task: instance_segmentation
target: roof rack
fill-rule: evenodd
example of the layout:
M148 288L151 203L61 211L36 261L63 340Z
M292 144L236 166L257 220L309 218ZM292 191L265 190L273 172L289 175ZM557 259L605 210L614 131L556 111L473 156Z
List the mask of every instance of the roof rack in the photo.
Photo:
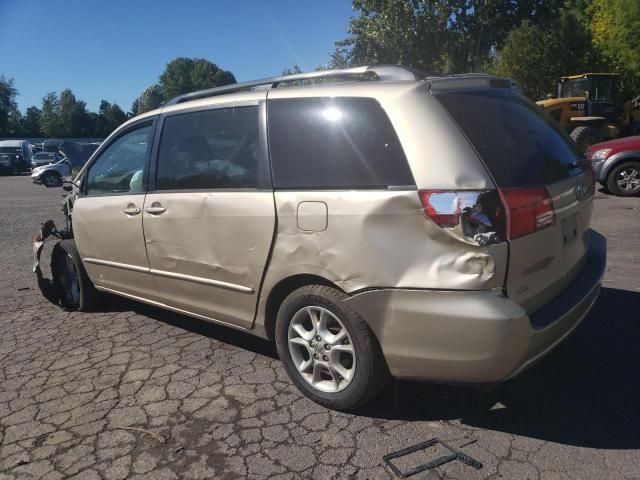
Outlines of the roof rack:
M177 96L166 102L165 106L174 105L188 101L254 89L259 87L272 88L277 88L279 84L322 79L371 75L381 81L412 81L425 79L426 75L410 68L398 65L371 65L342 69L319 71L274 77L234 84L198 91Z

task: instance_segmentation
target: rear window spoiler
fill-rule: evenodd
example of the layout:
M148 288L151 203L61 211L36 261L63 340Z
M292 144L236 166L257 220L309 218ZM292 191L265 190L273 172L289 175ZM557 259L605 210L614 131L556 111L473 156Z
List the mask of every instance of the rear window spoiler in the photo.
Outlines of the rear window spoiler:
M432 94L459 91L463 91L480 90L496 88L518 89L518 85L516 81L508 78L498 77L482 74L475 74L464 74L438 78L434 78L430 79L430 90Z

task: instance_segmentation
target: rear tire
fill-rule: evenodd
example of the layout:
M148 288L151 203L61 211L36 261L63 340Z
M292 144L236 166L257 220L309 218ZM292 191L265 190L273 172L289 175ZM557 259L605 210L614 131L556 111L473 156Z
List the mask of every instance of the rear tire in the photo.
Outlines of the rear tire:
M601 141L602 137L600 131L594 127L586 126L578 126L573 129L570 135L573 140L577 145L581 153L584 153L588 147Z
M607 177L607 187L610 192L619 196L632 196L640 194L640 161L631 161L616 165Z
M275 330L278 353L288 375L305 396L327 408L344 411L352 410L366 403L384 389L390 377L379 343L365 321L344 302L350 297L335 289L327 286L309 285L297 289L286 298L279 309Z
M64 309L72 311L88 311L92 309L97 302L98 293L88 276L81 261L80 256L75 245L74 240L62 240L54 246L51 257L51 269L54 286L61 304Z

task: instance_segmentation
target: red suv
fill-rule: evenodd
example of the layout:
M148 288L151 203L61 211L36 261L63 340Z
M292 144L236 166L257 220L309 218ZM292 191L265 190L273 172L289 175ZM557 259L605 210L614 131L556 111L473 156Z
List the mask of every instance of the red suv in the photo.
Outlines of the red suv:
M630 196L640 194L640 136L632 136L591 145L586 152L587 157L592 163L597 181L614 194L622 196Z

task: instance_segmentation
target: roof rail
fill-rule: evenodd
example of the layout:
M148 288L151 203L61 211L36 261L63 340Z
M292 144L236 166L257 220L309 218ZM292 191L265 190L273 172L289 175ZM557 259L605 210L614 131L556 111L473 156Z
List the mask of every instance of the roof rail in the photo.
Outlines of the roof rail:
M227 85L180 95L169 100L164 106L169 106L193 100L200 99L242 91L254 89L258 87L277 88L279 84L329 78L334 78L372 75L383 81L398 81L407 80L412 81L424 79L426 75L410 68L398 65L370 65L343 69L329 70L280 76Z

